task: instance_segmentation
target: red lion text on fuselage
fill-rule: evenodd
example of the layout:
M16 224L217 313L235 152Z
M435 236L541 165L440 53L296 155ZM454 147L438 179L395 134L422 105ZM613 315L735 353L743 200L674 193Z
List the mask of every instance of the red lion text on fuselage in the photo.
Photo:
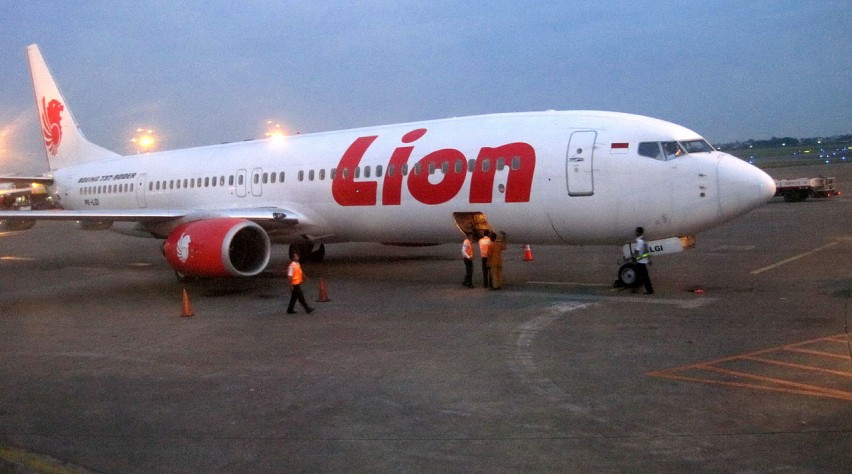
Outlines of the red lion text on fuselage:
M505 189L505 202L529 202L536 161L535 149L528 143L514 142L495 147L482 147L475 160L472 172L468 173L468 160L462 151L452 148L444 148L430 152L418 160L407 175L407 186L412 197L423 204L432 205L445 203L457 196L469 174L471 175L469 203L489 203L493 202L494 180L499 167L509 168ZM373 135L358 138L347 148L338 164L335 177L332 184L332 193L336 202L343 206L373 206L378 204L378 180L355 181L355 173L367 151L379 136ZM403 170L414 150L414 145L399 146L393 151L384 175L381 198L381 205L400 205L404 178ZM417 129L403 135L401 141L405 144L412 144L426 134L427 129ZM434 183L428 178L437 170L443 170L441 181Z

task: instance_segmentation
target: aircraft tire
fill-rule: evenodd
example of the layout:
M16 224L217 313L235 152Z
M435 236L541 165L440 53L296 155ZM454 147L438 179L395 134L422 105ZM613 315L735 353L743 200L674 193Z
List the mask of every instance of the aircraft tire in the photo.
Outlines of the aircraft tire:
M634 263L626 263L621 266L618 271L618 278L616 282L617 286L626 287L634 287L637 282L637 275Z

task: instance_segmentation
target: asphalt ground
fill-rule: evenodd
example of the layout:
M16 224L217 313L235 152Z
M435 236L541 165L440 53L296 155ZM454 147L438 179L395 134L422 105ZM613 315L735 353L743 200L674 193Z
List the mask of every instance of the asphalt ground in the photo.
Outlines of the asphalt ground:
M499 292L462 287L463 267L456 247L398 248L364 244L330 245L323 264L305 264L306 293L317 312L286 315L285 248L276 248L270 270L257 279L178 283L162 258L157 240L134 239L109 232L81 232L68 223L41 223L28 232L0 232L0 472L780 472L849 473L852 462L852 165L769 170L777 178L836 175L844 197L787 204L780 197L746 216L698 236L697 249L655 259L650 270L656 292L653 296L613 289L618 247L531 247L535 261L523 262L522 242L510 242L505 255L505 288ZM187 290L195 316L182 318L182 289ZM322 277L331 301L313 303Z

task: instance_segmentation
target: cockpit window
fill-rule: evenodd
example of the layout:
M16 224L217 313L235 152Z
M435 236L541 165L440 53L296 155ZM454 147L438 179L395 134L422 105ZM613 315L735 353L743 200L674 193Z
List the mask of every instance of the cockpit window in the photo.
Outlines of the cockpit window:
M658 142L641 142L638 147L638 154L641 156L655 159L660 160L662 155L661 156L660 146Z
M673 142L663 142L661 143L666 161L674 159L683 156L684 152L677 142L671 141Z
M673 160L686 154L685 150L677 141L670 141L666 142L640 142L638 149L638 154L641 156L663 161Z
M681 142L681 144L687 153L705 153L714 151L713 147L704 140L702 139L693 140L685 141Z

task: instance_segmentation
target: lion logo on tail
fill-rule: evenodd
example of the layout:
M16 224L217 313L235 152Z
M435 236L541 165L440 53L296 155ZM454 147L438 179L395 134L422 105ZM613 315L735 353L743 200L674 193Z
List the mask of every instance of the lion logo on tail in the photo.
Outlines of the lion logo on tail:
M42 111L41 115L43 136L45 145L49 153L55 156L62 139L61 113L64 109L63 104L54 98L47 104L45 96L42 99Z

